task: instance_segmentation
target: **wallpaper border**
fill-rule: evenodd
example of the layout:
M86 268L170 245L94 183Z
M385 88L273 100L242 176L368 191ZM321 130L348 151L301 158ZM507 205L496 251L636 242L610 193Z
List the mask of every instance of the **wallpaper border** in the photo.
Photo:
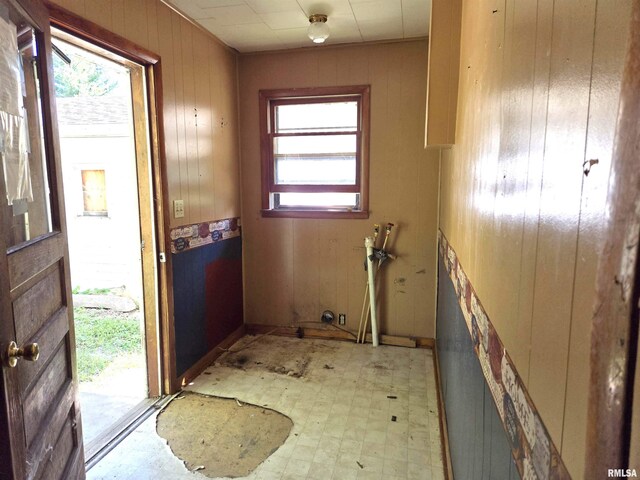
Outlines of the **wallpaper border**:
M198 247L215 243L228 239L241 236L240 217L234 217L232 218L204 222L177 227L170 229L171 247L171 252L175 254L187 251Z
M450 245L443 232L439 230L439 253L452 282L482 370L507 435L511 448L513 457L521 476L524 480L535 479L545 480L552 479L563 480L571 478L539 414L510 357L498 335L457 257L455 250Z

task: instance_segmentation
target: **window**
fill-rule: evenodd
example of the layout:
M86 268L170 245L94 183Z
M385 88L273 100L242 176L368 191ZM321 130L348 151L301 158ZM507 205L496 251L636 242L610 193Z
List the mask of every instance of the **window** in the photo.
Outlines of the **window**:
M83 203L83 215L90 216L108 216L107 208L105 170L81 170L82 181Z
M369 86L339 87L260 91L262 178L262 200L263 216L322 218L368 218L369 90Z

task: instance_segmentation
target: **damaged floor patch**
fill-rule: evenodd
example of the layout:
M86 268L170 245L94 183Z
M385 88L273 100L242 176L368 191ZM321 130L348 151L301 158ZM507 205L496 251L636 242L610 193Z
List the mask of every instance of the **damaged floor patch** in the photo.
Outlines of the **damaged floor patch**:
M304 377L310 367L314 354L319 353L325 354L335 351L335 346L328 342L315 342L311 344L295 339L284 339L270 336L254 337L247 336L235 344L232 349L217 360L215 365L236 368L244 370L255 369L262 370L297 378ZM281 348L283 341L287 346L286 350Z
M293 423L288 417L269 409L239 402L234 399L226 399L186 392L170 403L157 419L157 431L160 436L166 439L173 453L182 460L190 471L196 470L209 477L239 477L246 476L284 443L290 433Z

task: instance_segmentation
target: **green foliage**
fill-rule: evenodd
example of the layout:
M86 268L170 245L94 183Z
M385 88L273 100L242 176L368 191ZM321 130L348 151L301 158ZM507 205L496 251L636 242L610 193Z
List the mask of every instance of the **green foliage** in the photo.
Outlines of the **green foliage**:
M109 288L93 288L85 289L81 290L79 286L76 286L72 291L73 294L92 295L107 295L111 293L111 289Z
M90 61L77 54L72 53L70 57L72 61L69 66L56 55L53 56L54 62L54 79L56 96L61 97L94 96L102 96L107 94L117 87L118 81L117 74L101 65Z
M78 374L80 382L88 381L103 370L119 355L129 353L141 352L143 339L139 320L135 318L117 318L100 310L88 309L79 307L74 309L74 318Z

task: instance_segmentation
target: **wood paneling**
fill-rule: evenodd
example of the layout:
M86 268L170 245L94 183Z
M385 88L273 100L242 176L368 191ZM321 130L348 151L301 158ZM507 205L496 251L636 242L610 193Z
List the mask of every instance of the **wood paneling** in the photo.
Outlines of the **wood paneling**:
M562 444L562 453L566 463L576 463L584 461L584 439L587 433L588 415L583 391L589 382L589 370L583 362L590 356L592 327L594 286L597 264L606 231L603 210L607 197L607 187L612 158L611 149L614 139L614 126L618 113L618 101L612 101L610 90L620 85L619 69L625 54L623 46L627 43L628 28L621 28L621 19L629 18L628 2L615 2L607 6L597 3L588 125L584 160L598 159L598 164L591 166L591 172L584 179L582 188L573 297L571 329L567 373L567 383ZM613 44L619 46L614 53L610 48Z
M54 0L55 3L131 41L160 55L163 69L164 137L168 171L169 205L178 198L184 201L185 217L178 219L171 217L171 227L213 220L240 216L240 208L236 53L196 26L158 0Z
M588 381L589 337L595 288L595 266L602 243L602 224L619 91L631 1L625 0L604 6L594 0L578 0L567 2L513 0L476 2L465 0L463 6L456 146L442 152L441 229L454 247L546 425L573 477L584 477ZM583 163L591 158L600 160L587 176L583 172Z
M324 309L347 314L347 328L356 331L361 309L366 277L363 267L364 253L364 237L372 234L374 223L396 223L388 247L399 259L385 263L381 275L381 332L389 335L434 337L437 187L439 152L424 150L424 104L426 93L426 41L417 40L408 42L302 50L241 56L239 60L243 210L243 235L245 243L245 321L250 324L293 326L307 322L318 322ZM261 218L261 190L258 91L262 89L357 85L371 85L370 199L369 220L343 219L321 219Z

